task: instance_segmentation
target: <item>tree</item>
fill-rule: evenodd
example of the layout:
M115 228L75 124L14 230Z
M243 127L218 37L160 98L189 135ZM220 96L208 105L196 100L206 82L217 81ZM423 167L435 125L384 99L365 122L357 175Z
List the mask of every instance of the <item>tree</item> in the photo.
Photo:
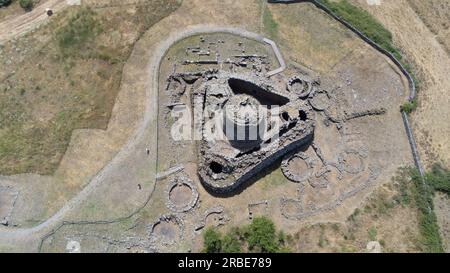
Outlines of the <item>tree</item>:
M217 253L221 252L222 245L222 241L220 233L219 233L215 230L211 228L209 228L205 231L204 236L204 248L203 252L210 253Z
M19 3L22 8L27 11L31 11L33 9L34 5L34 4L33 0L19 0Z
M0 7L5 7L9 5L10 3L11 5L12 0L0 0Z
M241 243L234 232L233 231L229 231L224 237L222 241L222 247L221 252L224 253L238 253L242 252L241 245Z
M280 252L285 253L291 251L287 243L292 240L292 235L286 235L282 230L277 233L274 223L269 219L265 217L258 217L253 219L252 224L241 227L232 227L222 238L222 234L213 228L208 228L203 235L204 239L204 247L203 252L210 253L238 253L251 251L256 252L264 252L269 253Z
M249 249L258 251L263 252L277 252L279 249L279 245L277 239L275 227L272 221L265 217L259 217L255 218L249 226L246 233L246 237L249 247Z

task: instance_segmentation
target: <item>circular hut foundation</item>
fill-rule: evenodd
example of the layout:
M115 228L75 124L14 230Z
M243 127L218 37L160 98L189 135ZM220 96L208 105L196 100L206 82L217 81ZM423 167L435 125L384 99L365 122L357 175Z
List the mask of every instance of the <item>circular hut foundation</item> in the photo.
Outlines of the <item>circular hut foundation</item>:
M171 245L182 240L183 236L183 224L180 218L174 215L162 215L151 227L150 232L150 236L151 240L161 245Z
M323 111L327 109L330 105L331 104L330 99L330 97L327 91L322 90L320 91L315 91L312 95L309 100L310 104L315 110L319 111Z
M308 97L311 92L312 88L312 84L308 81L299 76L295 76L290 79L289 80L287 84L287 90L291 93L295 94L300 98L304 99Z
M171 210L179 213L188 211L195 207L199 197L199 194L196 188L190 179L183 175L177 176L169 183L166 191L167 197L167 207Z
M299 183L306 181L310 178L313 172L313 166L312 162L306 153L300 152L301 153L292 154L285 157L282 162L281 167L282 171L286 178L294 182Z

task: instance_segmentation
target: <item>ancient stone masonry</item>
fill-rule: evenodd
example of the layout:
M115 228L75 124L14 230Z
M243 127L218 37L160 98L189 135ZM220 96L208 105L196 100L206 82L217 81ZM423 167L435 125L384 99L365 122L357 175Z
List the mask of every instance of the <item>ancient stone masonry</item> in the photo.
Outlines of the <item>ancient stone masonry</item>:
M322 119L325 126L329 127L334 124L339 133L336 139L337 146L333 148L331 154L329 148L325 148L325 155L316 140L284 156L281 165L282 172L286 178L298 184L297 197L284 197L280 199L282 215L288 219L297 220L302 220L334 209L347 199L372 185L380 173L378 167L375 163L368 167L368 153L367 148L363 145L352 146L346 137L346 123L350 123L355 119L386 114L386 109L382 108L369 109L356 112L350 111L345 106L348 102L341 89L314 81L309 81L311 85L303 83L304 79L296 76L287 81L287 89L290 93L294 92L308 103L318 120Z
M215 55L218 63L245 67L239 73L222 65L195 72L173 72L167 79L166 92L168 99L164 112L166 116L164 123L168 128L173 120L169 119L170 111L175 107L180 106L191 109L193 122L192 126L198 153L198 173L200 180L208 191L219 193L230 193L284 156L312 143L315 125L315 112L323 112L328 119L337 123L346 122L345 115L333 116L328 108L336 103L336 98L321 86L318 74L313 81L301 68L298 75L288 78L284 78L285 88L279 83L282 76L275 82L270 79L270 75L262 73L268 69L255 64L268 64L267 56L245 53L245 44L239 43L242 53L229 56L220 56L204 37L200 37L200 45L187 46L185 54L204 56ZM307 181L310 176L319 174L313 172L314 161L306 158L306 154L298 154L282 162L283 173L291 180L297 182ZM306 160L307 168L303 174L297 175L290 171L287 165L294 159ZM332 165L338 166L338 163L323 162L322 176L329 172ZM348 115L348 119L377 113L353 113ZM220 41L213 43L216 48L220 45ZM192 64L192 61L185 60L183 64ZM283 60L280 64L282 69L286 66ZM276 54L280 59L282 54Z
M170 168L163 172L158 173L156 177L157 180L162 180L166 178L183 170L184 168L184 166L180 164L179 164L175 166Z
M199 194L196 188L192 182L187 176L182 174L174 177L167 186L166 190L167 200L166 204L169 209L175 212L181 213L186 212L194 208L197 203L199 198Z
M301 152L295 154L286 156L283 160L281 166L282 171L285 176L290 180L294 182L301 182L308 181L311 175L313 175L313 171L314 161L306 154ZM291 169L289 164L293 161L299 161L305 167L301 168L297 163L295 174ZM301 174L297 173L301 172Z
M258 201L251 203L248 204L248 212L249 220L252 220L255 214L258 209L264 213L265 215L268 211L269 200L261 200L259 201Z
M280 68L272 71L280 74L272 77L270 63L275 58L253 42L236 42L243 36L237 36L225 42L216 39L222 35L201 33L206 36L187 46L168 48L164 60L155 67L160 73L153 77L160 83L147 90L158 90L156 104L157 146L151 152L157 155L156 183L144 205L128 217L103 221L81 222L64 222L63 226L71 230L79 224L93 227L115 223L122 230L122 222L131 226L121 239L101 237L111 247L133 250L142 249L153 252L178 250L197 240L206 227L223 225L229 222L235 224L246 218L250 220L260 215L270 215L279 223L292 226L293 222L329 212L348 200L342 210L352 210L354 195L358 201L363 191L375 183L379 173L379 158L372 158L374 149L383 156L384 149L376 147L368 152L363 147L367 142L361 137L348 141L347 135L357 135L374 121L381 123L383 119L375 116L385 114L387 110L374 103L366 104L365 91L356 94L361 103L348 108L352 92L362 91L346 89L343 79L331 74L321 76L290 59L286 73L280 73L287 65L280 61ZM177 108L189 109L192 114L190 128L194 134L198 133L200 138L178 141L171 138L172 129L179 118L172 115ZM66 237L70 251L77 248L76 242L85 244L80 240L96 238L93 234ZM227 198L205 195L199 200L200 182L210 192L227 194ZM240 194L239 189L256 179L258 184ZM179 45L193 42L192 37L184 36ZM281 161L282 178L277 167ZM337 218L345 214L338 211ZM132 217L140 221L129 222ZM60 232L58 227L52 233Z
M359 112L351 113L345 113L345 120L349 120L366 116L381 115L382 115L386 113L386 109L384 108L379 108L377 109L371 109Z
M173 214L168 215L163 215L158 218L155 223L148 227L148 233L150 244L156 247L162 247L172 245L182 240L184 235L184 224L181 218Z
M197 232L201 230L205 227L207 223L207 219L210 217L216 216L216 225L214 226L219 226L223 225L229 220L227 216L224 212L224 207L220 205L219 206L215 206L208 209L204 212L199 220L197 225L195 227L195 232Z
M212 128L225 136L222 140L209 140L207 134L203 136L199 149L199 177L207 189L220 193L232 191L245 182L273 163L285 154L305 144L312 139L314 128L313 113L311 107L295 93L290 94L282 91L278 91L268 79L254 76L256 74L237 74L226 72L219 72L203 83L193 94L193 108L203 109L202 120L200 125L203 135L207 130L206 125L210 124L219 112L223 112L223 124ZM262 106L266 107L268 113L262 113L258 110ZM207 109L213 109L209 114ZM251 136L252 131L256 134Z
M327 127L335 123L343 142L345 142L345 124L359 118L386 114L386 108L367 109L357 112L344 110L348 102L344 94L345 90L335 80L328 78L321 79L320 75L302 68L295 66L295 75L288 78L281 74L274 80L266 73L260 72L269 69L256 66L255 62L259 60L263 64L268 63L267 56L246 53L244 43L237 44L243 52L220 57L217 50L222 43L207 43L207 39L201 37L199 46L195 45L187 47L186 52L208 57L216 54L219 65L195 72L173 72L167 79L166 92L168 99L165 109L167 116L174 107L183 106L192 112L192 130L194 134L197 156L197 171L201 182L208 191L219 194L229 194L282 158L281 169L286 178L294 182L317 189L327 189L331 182L331 176L340 181L346 175L355 175L367 170L364 159L367 155L363 151L345 148L336 152L333 158L326 159L318 145L313 141L316 122L322 120ZM243 68L238 72L221 64L229 64ZM311 144L314 156L298 150L306 151ZM281 67L287 66L283 61ZM246 65L248 61L254 65ZM169 125L167 117L165 122Z
M346 172L350 174L357 174L365 170L365 165L363 160L366 156L363 151L349 150L342 152L338 157L338 163L336 167L342 172Z
M298 76L295 76L288 80L287 89L290 92L297 94L299 98L304 98L308 97L311 92L313 88L313 84L309 81L302 77ZM316 86L319 83L315 83Z
M281 208L283 216L289 219L300 220L320 214L334 209L342 204L345 200L354 196L365 189L369 187L373 184L380 174L380 169L372 166L368 168L369 172L367 179L362 183L358 185L347 190L341 192L337 194L337 197L324 205L320 206L313 204L305 204L303 197L304 186L300 187L298 199L283 197L281 199Z
M88 253L97 252L101 253L114 252L119 252L139 250L141 252L156 252L152 250L153 248L145 238L127 236L123 238L117 239L111 237L103 234L99 234L91 232L84 233L77 233L64 236L67 242L65 250L70 253ZM86 241L90 243L95 242L95 247L85 245Z
M324 90L318 90L314 92L310 95L309 103L313 108L314 109L318 111L323 111L327 109L330 105L330 102L331 98L328 92Z

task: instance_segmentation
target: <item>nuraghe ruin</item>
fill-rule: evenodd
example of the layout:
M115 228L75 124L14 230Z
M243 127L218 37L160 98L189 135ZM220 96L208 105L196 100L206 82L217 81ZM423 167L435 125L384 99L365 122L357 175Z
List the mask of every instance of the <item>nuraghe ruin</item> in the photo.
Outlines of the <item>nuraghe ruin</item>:
M211 45L223 45L224 41L211 42L200 36L200 46L191 46L186 48L186 55L198 55L198 60L187 59L181 62L182 66L197 66L214 65L220 67L194 72L176 72L176 64L173 72L168 78L165 92L169 99L168 108L185 107L192 115L194 136L197 153L198 175L205 188L214 194L229 194L284 157L282 164L282 170L286 178L294 182L308 182L310 176L317 176L320 181L309 181L313 187L327 185L327 178L333 166L339 173L350 171L356 174L366 169L361 159L365 154L347 150L336 163L325 162L318 146L313 143L316 121L315 115L320 112L326 117L325 122L329 127L332 122L340 129L344 121L364 116L385 114L383 108L348 114L341 117L334 116L331 111L333 100L331 93L322 87L318 76L313 77L303 72L288 78L280 73L284 68L269 71L270 63L267 56L255 54L247 54L244 49L242 54L221 58L219 52L212 53ZM313 173L314 160L303 153L295 153L305 148L312 146L324 166ZM266 43L272 45L279 63L284 67L284 62L279 51L271 41L264 39ZM301 160L306 165L305 169L289 167L289 161ZM357 166L344 167L353 155L356 156ZM237 47L243 47L242 42L238 42ZM274 74L278 74L274 81ZM300 171L305 173L294 174Z

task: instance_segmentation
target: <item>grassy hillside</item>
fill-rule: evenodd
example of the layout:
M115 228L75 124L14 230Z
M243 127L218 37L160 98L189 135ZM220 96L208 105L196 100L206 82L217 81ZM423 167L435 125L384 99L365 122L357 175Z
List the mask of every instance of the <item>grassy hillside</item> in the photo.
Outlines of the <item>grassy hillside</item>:
M44 174L50 174L54 172L66 150L74 129L87 128L106 129L120 84L122 69L132 50L134 44L149 27L175 10L179 5L175 0L165 1L150 1L147 5L129 6L125 11L121 8L107 8L95 10L87 7L73 6L53 16L51 22L37 31L10 43L6 43L0 50L0 63L5 64L0 67L0 174L7 175L30 172Z

